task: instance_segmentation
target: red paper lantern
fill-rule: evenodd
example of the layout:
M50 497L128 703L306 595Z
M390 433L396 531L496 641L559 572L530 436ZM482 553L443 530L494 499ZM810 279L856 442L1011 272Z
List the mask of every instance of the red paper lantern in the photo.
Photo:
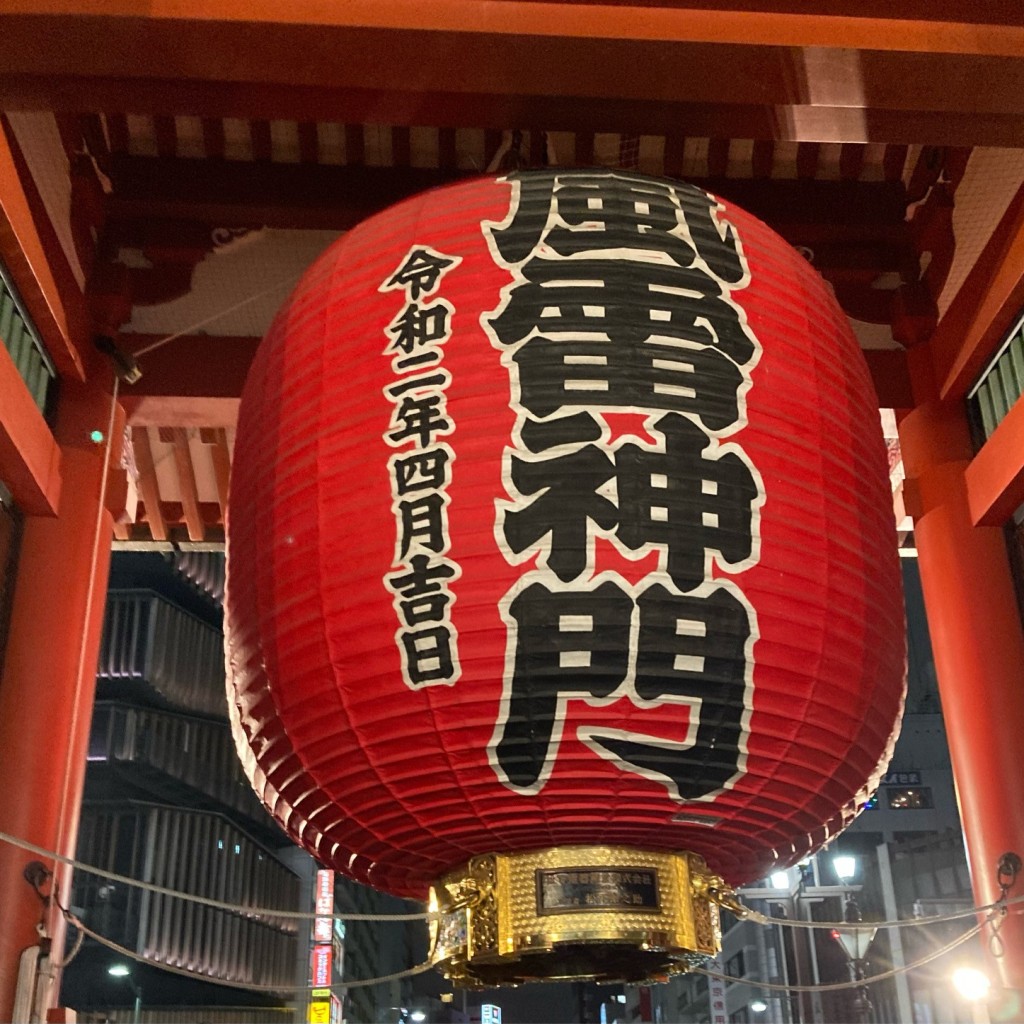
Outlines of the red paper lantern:
M440 874L476 854L599 843L699 853L733 884L755 879L812 851L852 820L888 761L903 701L903 612L888 476L875 396L858 345L829 291L803 258L752 216L691 186L614 171L554 171L475 180L410 199L348 232L307 273L259 349L243 397L234 457L229 519L227 612L229 695L241 751L256 788L282 826L327 865L393 893L421 897Z

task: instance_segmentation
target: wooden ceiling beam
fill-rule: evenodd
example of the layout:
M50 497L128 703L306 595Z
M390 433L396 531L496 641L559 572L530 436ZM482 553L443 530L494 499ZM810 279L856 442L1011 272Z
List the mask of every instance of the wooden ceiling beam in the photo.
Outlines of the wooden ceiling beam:
M380 168L126 156L116 153L111 160L112 193L108 198L108 231L125 245L133 238L141 249L177 231L184 245L200 244L209 226L260 226L346 230L373 213L427 189L469 177L467 172L400 168ZM838 229L866 226L870 237L877 237L877 226L888 225L898 229L904 222L906 199L901 181L816 181L777 179L688 178L694 184L737 203L779 230L813 226L826 227L830 235ZM183 226L172 230L168 224L176 221Z
M171 440L179 486L182 507L190 541L202 542L205 538L205 525L199 506L198 491L190 449L188 430L182 427L170 428Z
M192 543L187 533L187 529L173 520L173 516L181 512L178 503L164 503L163 514L167 516L167 535L162 541L154 538L143 521L128 525L124 536L115 536L115 549L120 548L124 550L171 550L174 546ZM216 545L223 545L225 541L225 531L221 523L207 521L205 549L210 550ZM213 508L218 508L214 503Z
M237 420L238 404L245 378L260 339L253 337L218 337L202 335L185 335L138 358L143 375L139 383L123 386L119 396L129 423L141 431L147 426L177 425L193 428L233 427ZM162 339L152 335L124 334L119 340L129 351L139 351Z
M108 0L98 15L94 0L7 0L0 21L0 101L5 107L167 114L498 128L545 125L557 130L595 130L695 136L847 142L927 142L938 145L1023 145L1020 122L1024 107L1024 27L997 6L995 16L975 12L937 21L921 2L899 5L900 18L867 15L848 6L806 16L767 0L724 11L708 3L499 2L495 0L438 0L430 5L382 0L348 0L344 5L298 0L284 7L237 0L209 0L199 18L180 17L181 5Z
M139 493L145 508L146 518L152 538L160 541L167 540L167 525L162 515L155 466L147 428L142 426L132 431L132 442L139 474Z
M601 95L580 97L555 93L540 95L517 92L454 92L431 89L422 90L320 87L283 84L195 82L179 79L42 75L34 72L5 73L0 65L0 105L9 110L125 111L152 114L188 114L209 118L235 117L325 121L501 130L538 124L555 131L583 131L807 142L910 144L969 147L1024 147L1024 119L1021 112L996 110L979 100L971 110L950 110L946 104L926 109L895 109L862 100L850 105L803 102L764 102L762 91L753 83L742 102L693 102L685 84L680 84L674 96L687 96L687 101L625 98L609 94L611 79ZM986 75L998 82L1004 72L992 68ZM727 77L727 69L719 68L714 74Z
M321 165L142 157L115 155L111 168L112 193L108 199L108 216L113 220L176 220L222 227L262 226L346 230L370 215L423 190L466 178L466 172L405 168L344 167Z
M227 515L231 458L227 438L227 434L224 428L209 428L200 431L201 440L210 446L210 453L213 466L219 504L222 518Z
M562 40L694 41L699 43L745 45L770 44L789 47L834 47L886 51L1024 56L1024 28L1010 0L990 0L984 5L957 5L954 0L904 0L897 8L878 0L827 0L815 4L814 16L806 15L806 3L771 0L735 0L726 7L711 0L693 0L684 4L619 0L546 0L542 2L495 2L491 0L434 0L430 5L388 0L348 0L343 4L325 4L320 0L293 0L287 5L253 3L249 0L205 0L200 16L182 17L182 4L106 0L99 9L96 0L5 0L6 21L13 26L57 24L72 31L71 42L104 31L115 41L128 32L147 33L154 41L188 28L191 43L247 32L253 48L270 36L280 37L286 47L299 38L314 43L314 57L348 33L399 38L415 34L493 39L528 37ZM196 66L196 57L174 47L161 57ZM234 51L232 71L245 54Z

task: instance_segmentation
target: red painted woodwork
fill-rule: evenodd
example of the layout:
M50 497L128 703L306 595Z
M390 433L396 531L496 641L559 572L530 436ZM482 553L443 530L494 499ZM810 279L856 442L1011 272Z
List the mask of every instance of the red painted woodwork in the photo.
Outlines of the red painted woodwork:
M1018 401L1011 407L1006 416L985 443L966 469L965 477L972 524L986 526L1002 526L1009 523L1014 513L1024 502L1024 403Z
M75 853L78 813L83 782L110 551L111 515L99 512L99 498L104 468L104 449L87 439L92 428L106 429L111 398L100 390L66 382L62 392L56 433L62 445L63 490L56 518L27 517L21 546L0 695L0 772L7 783L0 790L0 830L72 857ZM0 931L0 1019L10 1021L20 950L38 942L39 901L21 874L32 854L0 843L0 904L4 926ZM58 957L65 924L55 905L47 911ZM70 892L68 869L58 869L61 894ZM104 532L93 560L96 526Z
M1024 188L1020 188L1012 199L999 223L951 304L930 344L933 355L933 365L943 400L955 400L964 397L973 386L1018 316L1024 303Z
M987 904L999 897L997 866L1003 852L1024 850L1024 805L1012 789L1019 775L1020 736L1024 735L1024 692L1019 683L1024 660L1024 637L1001 528L973 526L969 490L965 476L972 450L963 404L940 401L926 348L910 353L918 406L899 423L900 439L908 480L914 480L919 499L914 529L928 623L976 903ZM1024 990L1024 915L1012 912L1000 920L994 964L1005 987Z
M0 90L9 110L27 106L81 110L119 110L127 93L140 112L373 123L504 128L519 125L656 134L830 142L913 140L938 145L1021 145L1021 56L1024 49L1024 27L1003 12L935 20L931 11L868 17L860 9L810 15L767 4L744 10L658 4L502 3L449 0L426 7L371 1L338 6L312 2L281 11L232 0L212 4L198 21L150 5L142 15L135 3L108 4L100 15L92 3L8 0L1 23L7 45L0 57ZM163 60L139 64L138 53L161 53Z
M0 409L0 477L5 481L19 507L28 515L56 515L61 488L61 453L44 419L23 381L6 348L0 343L0 393L4 396L3 405Z
M48 218L5 118L0 117L0 256L15 282L36 327L60 371L73 379L83 380L83 358L75 346L81 337L81 328L85 315L81 292L74 281Z
M530 752L547 726L540 701L520 702L511 661L529 628L511 629L516 602L531 580L553 580L549 553L527 546L516 563L501 509L525 507L508 488L518 470L506 449L519 444L511 369L527 350L496 340L493 313L518 286L482 227L509 216L511 185L483 178L407 201L353 230L318 261L281 312L255 359L242 400L229 502L227 629L230 704L240 752L255 786L281 825L314 854L343 873L394 892L422 896L431 879L477 852L600 842L699 852L732 882L751 881L814 850L851 820L886 765L903 702L903 611L885 456L870 377L843 314L806 261L750 215L727 203L718 208L715 245L728 249L730 224L739 238L747 276L722 289L734 306L708 305L720 339L740 323L756 354L744 357L741 414L712 426L682 398L675 416L705 438L716 458L729 452L748 467L758 496L720 507L723 517L749 512L749 555L706 555L704 582L689 592L670 568L683 531L641 549L626 542L625 464L668 443L662 405L618 412L599 398L559 398L563 412L583 410L608 428L598 446L616 458L620 524L593 528L583 548L587 570L568 585L581 611L597 607L584 586L610 580L631 595L656 580L684 595L729 592L751 608L751 640L718 677L710 669L719 639L712 621L701 669L669 659L661 682L701 675L705 707L743 717L737 772L717 789L682 799L658 772L639 772L611 735L654 737L678 757L693 740L692 699L646 699L627 681L604 700L577 677L556 715L556 749L532 785L500 753L514 723L521 750ZM417 246L459 260L419 302L449 304L452 334L439 350L450 430L433 440L451 448L443 554L459 572L447 585L460 669L440 681L405 683L397 597L384 580L403 570L400 497L393 494L388 462L410 450L384 439L398 421L385 389L412 379L393 369L388 330L407 304L401 288L386 285ZM729 743L702 746L698 733L694 779L727 758ZM703 502L707 455L693 476L673 480L693 508ZM658 316L645 310L643 275L629 293L647 333ZM594 639L593 677L616 652L610 630L606 650ZM719 696L742 679L742 707ZM681 349L691 361L709 350L694 343ZM518 413L542 428L549 413Z

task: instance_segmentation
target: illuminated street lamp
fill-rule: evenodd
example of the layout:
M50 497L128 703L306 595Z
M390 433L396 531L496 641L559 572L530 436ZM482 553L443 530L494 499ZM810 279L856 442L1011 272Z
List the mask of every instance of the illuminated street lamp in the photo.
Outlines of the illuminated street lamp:
M849 959L853 981L863 983L865 977L866 955L877 929L873 927L865 928L861 926L861 911L855 899L852 895L847 898L844 920L854 927L834 929L833 934L840 942ZM872 1009L866 985L860 984L856 991L856 995L853 1007L857 1020L866 1024L870 1022Z
M976 1024L988 1024L989 1018L986 1003L990 987L990 981L986 974L976 968L963 966L954 970L952 977L953 984L958 993L970 1004L972 1011L972 1021Z
M108 967L107 971L110 976L125 981L129 986L134 996L133 1024L139 1024L141 1017L142 990L135 982L132 976L131 969L126 963L117 962Z
M749 1004L751 1011L755 1013L764 1013L767 1009L767 1003L761 999L754 999Z
M838 878L844 884L852 880L856 872L857 862L855 857L847 855L838 855L833 858L833 867Z

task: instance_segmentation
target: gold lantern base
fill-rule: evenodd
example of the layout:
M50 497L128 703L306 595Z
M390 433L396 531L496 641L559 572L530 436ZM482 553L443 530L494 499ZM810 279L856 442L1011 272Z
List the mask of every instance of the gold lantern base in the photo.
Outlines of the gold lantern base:
M431 890L430 909L441 915L431 923L432 963L459 988L478 988L546 980L588 979L631 983L660 980L703 964L721 950L720 905L742 915L745 911L722 880L710 873L703 858L691 853L662 853L622 847L588 846L554 848L522 853L482 855L443 876Z

